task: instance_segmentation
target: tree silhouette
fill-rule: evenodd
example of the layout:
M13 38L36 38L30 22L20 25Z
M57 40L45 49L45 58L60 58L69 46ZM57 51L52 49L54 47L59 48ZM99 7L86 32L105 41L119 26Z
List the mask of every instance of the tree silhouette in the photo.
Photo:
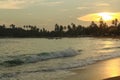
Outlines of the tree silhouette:
M11 23L10 28L14 28L13 29L16 27L13 23L12 25Z
M114 19L116 20L112 20L112 23L114 27L117 27L118 23L118 19Z
M85 27L81 25L77 25L73 23L70 23L72 24L66 26L62 25L55 24L54 30L50 31L46 30L48 29L42 28L38 28L37 26L29 25L25 25L22 27L17 27L16 25L12 24L8 27L4 24L2 25L0 25L0 37L38 37L42 38L45 37L43 38L54 37L71 37L86 36L99 36L97 37L102 36L120 36L120 24L118 20L119 19L116 19L112 21L112 25L108 26L106 22L104 21L103 20L101 17L98 25L93 21L91 21L90 25L87 27Z

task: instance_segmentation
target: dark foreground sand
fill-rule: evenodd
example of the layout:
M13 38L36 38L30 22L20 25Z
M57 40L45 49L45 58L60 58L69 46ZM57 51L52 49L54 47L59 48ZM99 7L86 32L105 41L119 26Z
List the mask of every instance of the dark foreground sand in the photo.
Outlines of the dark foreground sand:
M117 59L112 59L100 62L97 63L86 67L82 69L78 69L72 70L75 74L73 76L69 76L66 78L64 79L67 80L120 80L120 58L115 58Z

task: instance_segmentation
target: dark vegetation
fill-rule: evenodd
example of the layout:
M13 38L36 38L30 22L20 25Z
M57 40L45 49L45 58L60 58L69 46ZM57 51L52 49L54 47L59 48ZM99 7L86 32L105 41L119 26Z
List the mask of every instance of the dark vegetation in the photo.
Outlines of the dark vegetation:
M81 25L76 25L73 23L71 23L71 25L64 26L62 25L55 24L55 27L53 31L48 31L48 30L44 28L40 29L38 27L30 25L25 25L22 27L17 27L13 24L12 24L8 27L5 26L7 25L0 25L0 37L23 37L21 38L28 37L33 37L44 38L59 37L74 37L89 36L99 36L97 37L102 36L102 37L107 36L120 36L120 24L118 20L117 19L113 20L111 25L110 26L106 25L108 24L101 19L103 18L101 18L98 25L93 21L91 23L88 27L85 27Z

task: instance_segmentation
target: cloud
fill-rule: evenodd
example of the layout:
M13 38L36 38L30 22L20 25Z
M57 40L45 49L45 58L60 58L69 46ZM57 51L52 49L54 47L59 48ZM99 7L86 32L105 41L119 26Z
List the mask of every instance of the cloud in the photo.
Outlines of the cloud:
M63 1L58 1L50 2L45 1L41 2L42 5L51 6L58 6L64 3Z
M64 12L66 12L70 10L68 9L62 9L59 11Z
M50 2L43 0L0 0L0 9L21 9L26 8L33 5L33 4L36 5L44 5L51 6L55 6L59 5L63 3L63 1L54 1Z
M81 21L91 21L96 20L96 15L98 18L97 14L88 14L84 16L82 16L78 18L77 19Z
M0 2L0 9L19 9L23 7L21 5L25 3L25 1L21 0L23 1L15 0L3 0L1 1Z
M88 7L77 7L77 9L81 10L88 9Z
M111 5L107 3L99 3L97 4L96 5L96 6L101 7L107 7Z
M29 6L30 5L36 3L38 0L2 0L0 2L0 9L22 9ZM39 0L39 1L43 1L41 0Z

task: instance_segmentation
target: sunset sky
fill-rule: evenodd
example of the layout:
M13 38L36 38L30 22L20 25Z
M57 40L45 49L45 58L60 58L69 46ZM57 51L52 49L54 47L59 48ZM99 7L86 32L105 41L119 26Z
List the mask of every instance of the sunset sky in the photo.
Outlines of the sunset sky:
M32 25L43 26L49 29L53 28L53 27L55 24L56 23L64 25L70 24L72 22L77 24L81 24L86 26L86 25L90 24L90 22L89 20L79 19L82 17L89 16L87 15L103 12L108 12L117 13L117 15L120 15L120 9L119 4L120 6L120 0L0 0L0 24L6 24L8 25L13 23L20 26L30 24Z

